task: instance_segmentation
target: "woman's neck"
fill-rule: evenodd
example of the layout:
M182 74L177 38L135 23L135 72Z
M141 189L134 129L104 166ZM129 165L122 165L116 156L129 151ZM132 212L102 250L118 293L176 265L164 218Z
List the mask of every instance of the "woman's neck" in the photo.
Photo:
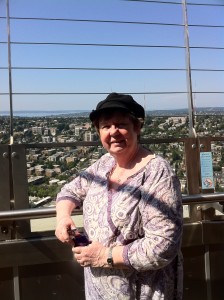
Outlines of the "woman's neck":
M116 163L117 168L122 169L128 169L133 167L133 166L137 161L138 160L141 148L141 147L138 143L135 148L130 154L126 154L128 153L126 152L121 155L118 155L114 156Z

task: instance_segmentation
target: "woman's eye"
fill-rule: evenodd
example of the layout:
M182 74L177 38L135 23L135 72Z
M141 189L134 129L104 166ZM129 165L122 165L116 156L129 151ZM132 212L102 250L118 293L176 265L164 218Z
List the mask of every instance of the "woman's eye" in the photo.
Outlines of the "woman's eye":
M118 128L125 128L126 126L126 124L124 123L122 123L118 125Z
M127 124L125 123L119 123L115 125L114 126L119 129L126 128L127 126ZM105 125L101 125L100 128L101 129L107 130L111 128L111 126L113 127L113 125L107 125L106 123Z

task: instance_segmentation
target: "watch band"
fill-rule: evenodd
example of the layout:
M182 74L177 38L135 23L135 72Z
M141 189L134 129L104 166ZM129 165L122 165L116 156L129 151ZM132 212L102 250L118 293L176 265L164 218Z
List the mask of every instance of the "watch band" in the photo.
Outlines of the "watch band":
M113 248L111 247L110 246L108 254L107 263L110 267L113 267L114 265L112 253Z

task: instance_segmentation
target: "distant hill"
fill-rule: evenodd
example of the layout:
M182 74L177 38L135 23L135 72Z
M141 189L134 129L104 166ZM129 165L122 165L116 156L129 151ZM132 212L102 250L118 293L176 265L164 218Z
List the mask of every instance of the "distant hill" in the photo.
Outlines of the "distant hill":
M176 109L164 110L160 110L146 111L146 114L150 116L181 116L188 115L188 110L187 108L183 108L181 109ZM224 107L199 107L195 109L197 115L224 115Z
M90 111L84 110L76 110L72 111L66 110L62 110L60 111L14 111L13 115L15 116L13 117L27 117L31 118L46 117L66 117L64 118L71 117L84 117L88 118L89 116ZM159 110L147 111L146 110L146 115L151 116L184 116L188 115L188 110L187 108L184 108L180 109ZM224 107L200 107L196 108L196 114L199 115L224 115ZM0 111L0 116L9 116L11 112L7 111Z

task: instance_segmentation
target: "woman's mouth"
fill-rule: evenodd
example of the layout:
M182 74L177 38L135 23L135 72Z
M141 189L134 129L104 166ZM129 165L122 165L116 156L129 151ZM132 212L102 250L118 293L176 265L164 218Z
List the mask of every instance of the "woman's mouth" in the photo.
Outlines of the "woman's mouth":
M111 141L110 144L120 144L124 142L123 140L118 140L120 141Z

